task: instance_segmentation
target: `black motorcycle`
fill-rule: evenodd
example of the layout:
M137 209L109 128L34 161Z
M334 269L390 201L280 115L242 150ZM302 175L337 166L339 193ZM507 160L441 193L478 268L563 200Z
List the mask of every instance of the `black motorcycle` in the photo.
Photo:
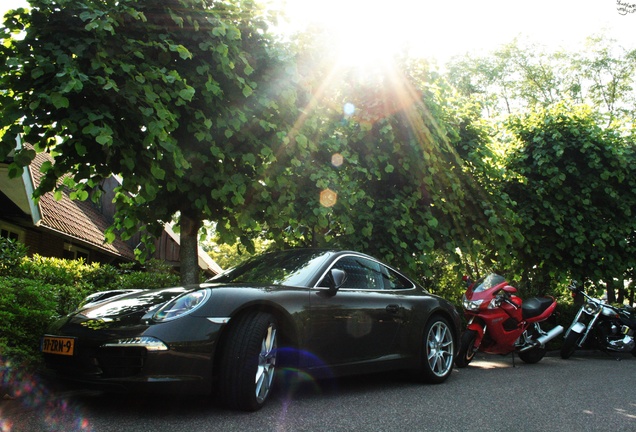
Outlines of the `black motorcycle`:
M634 309L626 306L618 307L610 305L599 299L591 297L574 283L568 288L574 292L584 296L585 301L575 317L572 324L565 333L563 345L560 353L562 359L567 359L579 348L595 348L603 351L622 352L630 352L636 357L636 313Z

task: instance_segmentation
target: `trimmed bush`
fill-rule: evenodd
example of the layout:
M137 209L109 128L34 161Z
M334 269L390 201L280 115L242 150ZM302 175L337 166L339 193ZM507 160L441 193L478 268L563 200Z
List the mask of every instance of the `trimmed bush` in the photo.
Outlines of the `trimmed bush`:
M0 325L2 329L0 333L0 352L4 358L12 358L21 363L31 363L36 362L40 338L54 317L57 304L57 298L60 287L49 284L42 284L38 282L22 278L0 276Z
M150 260L143 269L135 269L135 264L126 264L119 267L95 263L87 264L80 260L70 260L43 257L38 255L28 258L26 254L26 248L20 243L0 238L0 368L3 361L10 361L15 364L38 366L40 362L39 341L52 321L75 310L85 297L95 292L127 288L148 289L179 285L179 275L175 274L170 266L159 261Z

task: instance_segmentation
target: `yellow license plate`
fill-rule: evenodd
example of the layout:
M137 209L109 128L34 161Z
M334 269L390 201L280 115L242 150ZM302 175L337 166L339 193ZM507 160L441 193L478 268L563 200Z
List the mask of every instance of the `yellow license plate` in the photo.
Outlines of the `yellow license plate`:
M62 355L72 356L74 353L75 338L48 336L44 336L41 343L41 351L44 353Z

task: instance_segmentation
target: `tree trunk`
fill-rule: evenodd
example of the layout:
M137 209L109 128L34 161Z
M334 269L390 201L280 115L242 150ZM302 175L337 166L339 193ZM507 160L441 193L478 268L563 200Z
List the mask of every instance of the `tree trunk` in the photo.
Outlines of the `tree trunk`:
M616 299L615 284L613 278L608 278L607 282L606 283L607 291L606 289L607 297L607 302L611 304L616 303Z
M201 220L193 218L182 213L180 219L180 271L181 283L185 285L199 283L198 248L198 232L201 226Z

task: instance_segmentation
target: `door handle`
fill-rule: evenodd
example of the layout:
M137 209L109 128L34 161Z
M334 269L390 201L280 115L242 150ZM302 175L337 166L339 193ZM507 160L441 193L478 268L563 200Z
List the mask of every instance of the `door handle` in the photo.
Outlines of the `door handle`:
M386 310L388 313L392 313L394 314L398 312L400 308L398 304L388 304L390 305L386 306Z

